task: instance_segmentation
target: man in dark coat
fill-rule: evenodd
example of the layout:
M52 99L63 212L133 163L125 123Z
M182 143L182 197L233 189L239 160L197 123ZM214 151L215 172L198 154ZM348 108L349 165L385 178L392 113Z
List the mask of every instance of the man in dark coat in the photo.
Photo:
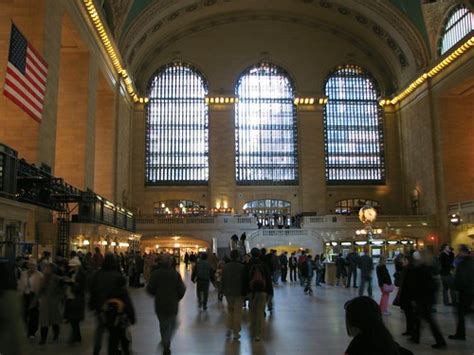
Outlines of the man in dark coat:
M432 267L433 263L433 259L428 250L424 250L414 253L415 262L413 290L413 294L415 302L415 306L416 318L412 334L412 341L418 345L420 341L421 321L423 320L427 322L434 337L436 342L436 343L431 346L436 349L444 348L447 346L446 342L434 317L432 312L435 301L435 296L438 286L434 276Z
M196 289L198 301L198 306L204 310L207 310L207 306L209 290L210 282L213 281L214 272L210 265L208 261L207 262L208 257L207 253L202 253L199 259L195 265L192 271L191 279L193 283L196 283Z
M246 271L249 281L247 286L250 296L250 329L251 335L256 341L260 341L263 334L265 306L268 297L273 296L273 288L271 274L267 266L261 259L261 251L257 248L252 248L251 253L252 257L248 264L248 270Z
M226 297L228 310L227 323L227 337L231 337L232 331L235 340L241 339L240 338L242 307L246 288L244 284L248 281L244 275L245 266L242 263L238 262L239 256L239 251L235 249L231 251L230 256L231 261L226 264L225 263L222 280L222 291Z
M474 259L470 256L468 247L465 245L460 245L459 248L458 260L460 260L457 266L454 279L454 286L459 294L459 298L457 308L457 318L458 316L456 333L449 336L449 339L458 340L466 340L465 327L465 315L469 310L474 301Z
M359 258L359 263L358 267L360 268L361 272L361 282L359 290L359 296L363 295L366 285L367 285L369 297L372 297L372 275L374 267L372 258L369 254L369 249L366 247L364 255Z
M448 244L443 244L439 256L439 262L441 267L440 272L442 284L443 301L444 305L457 304L455 291L453 287L453 277L451 273L453 268L454 254ZM451 297L451 304L449 298L449 294Z
M285 250L281 255L280 253L279 259L281 267L281 281L283 282L287 282L288 263L288 260L287 253Z
M170 348L172 335L175 328L177 313L178 315L178 306L179 302L184 296L186 289L180 275L172 265L172 257L168 255L161 255L157 261L158 267L152 272L149 283L147 287L147 292L155 297L155 311L159 321L163 350L163 354L171 354Z
M351 278L353 281L353 288L357 288L357 266L359 261L359 257L358 253L354 250L353 250L347 255L346 259L348 268L348 276L347 280L346 287L349 288L351 283Z

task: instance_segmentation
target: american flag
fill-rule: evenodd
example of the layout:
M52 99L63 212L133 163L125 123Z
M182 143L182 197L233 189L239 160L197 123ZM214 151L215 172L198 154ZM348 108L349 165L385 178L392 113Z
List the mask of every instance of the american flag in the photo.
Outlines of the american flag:
M37 121L41 123L46 85L48 66L46 62L31 45L14 24L12 24L10 40L9 54L3 93L33 118Z

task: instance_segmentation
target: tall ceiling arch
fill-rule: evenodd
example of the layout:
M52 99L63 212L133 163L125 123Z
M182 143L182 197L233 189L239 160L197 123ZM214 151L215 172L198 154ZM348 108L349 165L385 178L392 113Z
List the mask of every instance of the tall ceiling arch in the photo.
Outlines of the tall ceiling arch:
M261 0L257 2L249 0L164 0L153 1L131 22L122 36L119 44L128 67L136 78L151 70L146 65L153 65L151 58L155 57L168 45L174 41L202 30L232 22L255 20L285 21L319 28L350 40L354 45L367 52L375 53L389 68L395 79L395 88L404 84L429 63L429 51L422 33L408 17L390 1L375 1L353 0L340 1L290 0Z

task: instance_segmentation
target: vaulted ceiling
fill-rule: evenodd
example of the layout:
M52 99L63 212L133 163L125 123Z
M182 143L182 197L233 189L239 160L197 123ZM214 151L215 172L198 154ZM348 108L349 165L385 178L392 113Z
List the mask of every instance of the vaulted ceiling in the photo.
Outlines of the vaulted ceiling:
M148 73L154 64L153 60L168 46L183 38L209 29L231 23L247 23L251 21L266 21L301 25L327 32L345 39L365 52L370 52L380 58L396 78L395 86L401 86L429 63L429 51L420 2L415 0L283 0L118 0L112 1L105 0L103 6L107 13L108 22L114 32L127 67L134 76L139 77L144 71Z

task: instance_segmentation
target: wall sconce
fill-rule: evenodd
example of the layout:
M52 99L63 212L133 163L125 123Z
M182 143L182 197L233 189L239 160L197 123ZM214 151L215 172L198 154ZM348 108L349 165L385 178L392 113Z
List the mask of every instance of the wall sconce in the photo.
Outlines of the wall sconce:
M238 97L232 96L207 96L205 99L206 104L219 104L221 105L234 104L238 102Z

